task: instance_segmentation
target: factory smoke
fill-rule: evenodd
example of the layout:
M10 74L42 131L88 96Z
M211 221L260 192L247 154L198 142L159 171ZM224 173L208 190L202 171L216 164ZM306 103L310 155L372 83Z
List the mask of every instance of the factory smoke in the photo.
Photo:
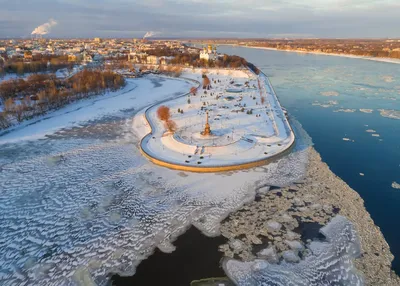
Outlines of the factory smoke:
M47 34L52 30L50 29L56 25L57 25L57 21L53 20L55 19L50 19L48 22L41 25L34 29L31 35L45 35Z
M143 39L152 37L156 35L158 33L156 32L151 31L147 32L144 36Z

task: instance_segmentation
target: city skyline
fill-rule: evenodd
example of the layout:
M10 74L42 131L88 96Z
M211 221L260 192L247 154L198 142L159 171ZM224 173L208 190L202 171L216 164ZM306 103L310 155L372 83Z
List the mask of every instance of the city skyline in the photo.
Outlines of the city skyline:
M393 0L383 1L373 1L359 0L355 1L311 0L270 0L261 4L251 0L244 3L239 1L225 0L215 3L209 0L169 1L154 0L143 2L134 0L100 1L60 0L56 1L44 0L0 1L1 7L0 38L27 38L40 26L53 21L58 24L48 26L47 37L58 38L112 37L116 38L141 37L149 31L154 31L157 37L165 38L194 37L204 38L209 37L223 37L256 38L270 37L321 38L393 38L400 37L400 32L396 28L400 23L400 4Z

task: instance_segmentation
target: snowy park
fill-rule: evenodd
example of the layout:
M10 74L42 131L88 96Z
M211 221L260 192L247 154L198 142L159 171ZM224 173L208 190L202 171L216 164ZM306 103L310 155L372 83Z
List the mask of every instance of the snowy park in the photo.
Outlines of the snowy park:
M183 77L196 80L195 85L200 85L196 92L188 93L175 99L156 104L142 111L138 116L138 125L147 126L148 132L141 142L141 147L144 154L156 162L167 163L167 166L175 169L201 171L213 171L219 169L225 172L227 167L235 168L246 164L250 167L254 164L261 165L290 149L294 143L295 137L282 108L267 77L262 74L258 76L246 70L238 70L230 71L224 70L207 72L199 70L184 73ZM173 121L176 126L172 133L166 126L164 122L158 118L157 111L162 106L168 108L170 113L169 119ZM209 85L204 85L204 77L208 77Z

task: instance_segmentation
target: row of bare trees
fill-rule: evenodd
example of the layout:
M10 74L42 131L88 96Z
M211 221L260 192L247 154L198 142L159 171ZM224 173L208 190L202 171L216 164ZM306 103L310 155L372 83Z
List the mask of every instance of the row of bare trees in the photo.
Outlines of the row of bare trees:
M92 95L99 94L109 91L114 91L124 86L125 82L123 76L110 71L88 70L84 70L67 79L57 79L54 74L37 74L29 76L26 80L22 79L17 79L5 81L0 84L0 99L3 106L3 110L0 114L0 129L7 128L13 120L20 122L24 120L46 112L49 110L58 108L73 101Z
M254 46L273 48L281 50L297 50L313 52L320 52L338 54L347 54L359 56L393 58L400 59L400 45L397 41L388 42L384 39L341 39L307 39L285 40L279 39L281 40L262 40L249 43Z
M180 54L177 54L174 59L170 60L172 64L186 65L187 64L194 67L227 68L239 68L247 66L247 61L243 58L238 56L232 55L225 55L221 57L214 61L207 61L203 59L199 59L197 54L184 53Z
M6 74L12 74L23 75L26 73L36 73L49 71L50 72L54 72L60 69L67 68L72 69L74 64L70 62L68 62L68 58L65 56L54 56L52 57L41 57L32 61L28 62L24 62L23 59L8 59L6 63L2 66L0 66L0 77Z
M162 73L170 76L177 77L181 76L183 70L182 67L176 66L164 65L160 65L158 70Z
M96 70L91 70L85 69L67 80L67 88L72 88L73 94L80 94L86 96L92 94L98 94L104 91L109 90L114 91L122 87L125 83L123 76L108 70L104 71Z

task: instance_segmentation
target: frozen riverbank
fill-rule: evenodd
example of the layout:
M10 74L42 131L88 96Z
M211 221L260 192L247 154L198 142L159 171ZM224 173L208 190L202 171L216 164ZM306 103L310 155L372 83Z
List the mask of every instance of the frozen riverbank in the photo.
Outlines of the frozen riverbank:
M384 58L373 57L361 56L345 54L330 53L318 52L309 51L293 50L282 50L282 49L263 47L253 46L233 45L233 44L230 46L235 46L248 48L259 49L278 51L296 53L312 54L319 55L330 56L343 57L350 58L367 60L381 62L396 64L400 64L400 59Z

